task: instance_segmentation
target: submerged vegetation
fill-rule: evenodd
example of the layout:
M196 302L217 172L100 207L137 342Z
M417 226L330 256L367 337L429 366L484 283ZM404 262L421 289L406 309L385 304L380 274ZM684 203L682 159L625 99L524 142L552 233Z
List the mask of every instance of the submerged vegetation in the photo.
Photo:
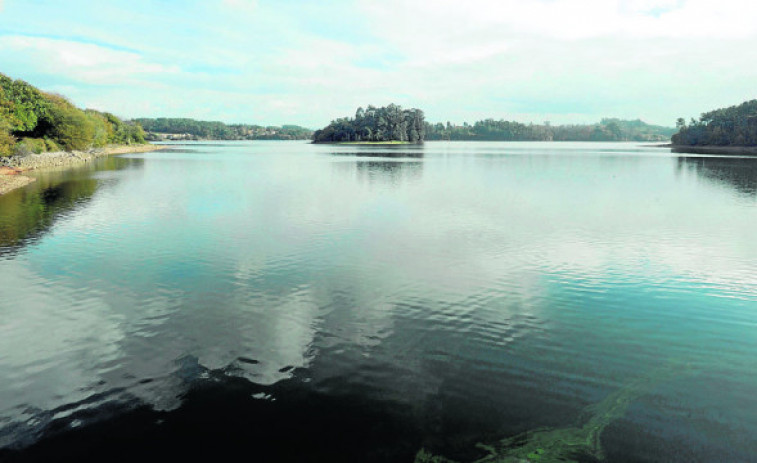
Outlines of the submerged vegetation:
M154 140L169 139L185 139L196 140L200 139L223 140L307 140L313 135L311 130L297 125L267 126L240 124L232 124L228 125L219 121L205 121L186 118L139 118L135 120L148 132L148 139Z
M686 146L709 145L726 146L730 145L741 146L757 146L757 100L751 100L738 105L714 110L702 114L698 121L692 118L688 126L683 118L679 118L677 122L678 133L672 136L672 144Z
M553 429L546 428L530 431L502 440L496 445L477 444L480 449L487 451L489 455L479 459L474 463L560 462L603 461L605 456L600 438L604 430L613 422L623 417L633 401L650 392L651 388L664 381L672 379L690 369L689 365L678 361L671 361L646 375L635 380L611 394L599 403L589 406L585 411L582 424L572 427ZM421 449L416 456L415 463L454 463L454 461Z
M63 96L46 93L21 80L14 80L0 73L0 156L23 155L48 151L70 150L81 150L115 144L145 143L144 132L138 124L123 121L112 114L89 109L81 111Z
M423 111L419 109L409 109L403 110L401 106L390 104L385 107L375 107L369 104L367 109L358 108L354 118L340 118L333 121L326 127L314 132L312 140L316 143L355 142L396 142L419 143L423 142L425 137L425 124Z

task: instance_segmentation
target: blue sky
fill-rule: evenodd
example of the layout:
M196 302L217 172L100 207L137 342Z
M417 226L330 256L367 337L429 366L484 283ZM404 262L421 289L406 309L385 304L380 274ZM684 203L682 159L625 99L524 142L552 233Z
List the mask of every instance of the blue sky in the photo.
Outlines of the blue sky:
M86 1L0 0L0 72L25 80L45 90L64 94L79 106L107 110L126 118L168 116L266 124L292 123L317 128L340 116L353 114L357 106L395 104L424 109L429 121L471 122L488 117L526 122L583 123L598 121L603 116L639 119L672 127L677 117L693 117L704 111L756 98L757 2L721 0L484 0L419 2L410 0L354 1L229 0L179 1L135 0Z

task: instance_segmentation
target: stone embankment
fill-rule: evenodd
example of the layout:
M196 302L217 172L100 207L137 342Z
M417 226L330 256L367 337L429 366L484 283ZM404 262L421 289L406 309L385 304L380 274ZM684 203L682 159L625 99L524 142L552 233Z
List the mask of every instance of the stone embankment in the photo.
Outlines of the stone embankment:
M90 162L102 156L130 153L148 152L161 149L165 147L149 144L143 145L117 145L85 151L59 152L52 152L22 156L15 156L0 158L0 195L15 189L24 186L34 181L36 179L20 174L25 171L55 167L74 166Z

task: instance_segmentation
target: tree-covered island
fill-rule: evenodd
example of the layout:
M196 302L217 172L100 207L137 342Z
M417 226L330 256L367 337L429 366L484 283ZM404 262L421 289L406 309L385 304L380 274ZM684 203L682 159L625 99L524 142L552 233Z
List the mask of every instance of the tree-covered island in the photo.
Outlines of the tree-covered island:
M395 144L406 143L423 143L425 136L425 123L423 110L417 109L405 109L392 103L385 107L375 107L369 104L366 109L358 108L354 118L340 118L333 121L326 127L313 133L313 143L367 143Z

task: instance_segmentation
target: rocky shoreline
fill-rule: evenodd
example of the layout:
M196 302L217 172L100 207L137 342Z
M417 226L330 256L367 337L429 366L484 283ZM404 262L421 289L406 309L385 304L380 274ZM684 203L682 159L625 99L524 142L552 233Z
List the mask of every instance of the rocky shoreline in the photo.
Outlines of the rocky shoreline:
M0 158L0 195L29 184L36 179L21 174L26 171L57 167L74 166L90 162L100 157L119 154L149 152L165 148L163 146L150 144L143 145L116 145L84 151L60 152L52 152L22 156L15 156Z

